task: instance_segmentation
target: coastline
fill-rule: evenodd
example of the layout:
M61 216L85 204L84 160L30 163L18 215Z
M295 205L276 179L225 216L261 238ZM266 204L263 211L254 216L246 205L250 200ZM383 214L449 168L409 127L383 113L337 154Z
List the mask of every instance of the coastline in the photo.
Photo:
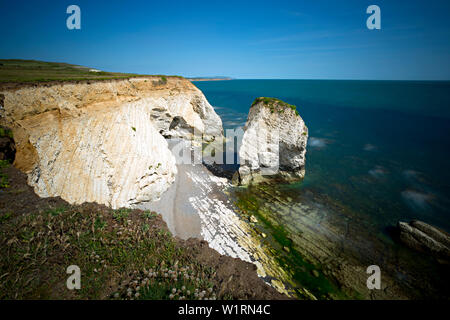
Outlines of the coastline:
M303 299L410 299L426 297L439 297L441 285L435 285L439 272L432 272L429 277L422 271L436 267L418 254L394 245L392 239L367 225L358 212L333 199L329 193L305 185L301 187L264 184L258 187L233 187L227 179L216 176L213 169L204 164L186 165L174 163L174 180L160 196L150 200L140 198L140 205L130 204L136 208L160 213L175 239L198 241L218 254L251 263L256 275L267 284L287 296ZM175 114L163 114L159 104L167 92L170 97L181 92L183 102L195 88L188 79L158 78L136 79L129 80L136 92L126 98L129 102L140 98L139 90L146 89L157 93L158 103L153 116L161 128L170 127L166 133L159 131L165 141L170 141L172 135L184 137L183 127L171 132L180 123L171 121ZM378 263L386 273L383 277L383 290L371 292L366 289L366 266ZM137 139L145 136L145 131L137 120L125 123L123 137L130 136ZM200 107L209 106L210 114L215 114L201 91L193 101ZM84 83L64 83L65 88L90 84L90 88L106 84L98 80ZM149 139L131 140L126 145L138 145L149 151L143 142ZM158 168L166 161L152 153L161 163L150 165L147 169ZM209 127L214 121L207 117L207 121L196 123L203 127ZM187 118L204 114L194 111L180 116ZM108 163L117 161L115 155L128 152L112 152ZM128 84L125 80L111 80L109 85ZM34 92L28 95L31 102L41 99ZM48 109L32 109L43 115L47 115ZM174 103L170 99L167 106L179 106L179 100ZM25 96L21 95L14 102L22 104ZM7 101L18 87L11 87L10 96L6 96ZM139 105L127 104L134 110L140 110ZM216 81L232 79L204 79L198 81ZM23 90L34 90L31 85L24 85ZM19 115L11 112L14 117L24 123ZM91 143L93 134L84 135ZM413 266L415 260L420 261L420 266ZM221 123L221 118L215 117L215 123ZM424 284L433 283L430 290ZM8 219L9 212L4 212L4 218ZM48 83L37 87L48 88ZM189 108L193 106L191 102L185 104ZM145 182L143 188L153 184ZM20 135L13 134L19 142ZM122 166L117 172L124 172ZM10 108L16 112L20 108ZM127 154L135 154L134 149ZM148 118L138 116L140 120ZM28 155L27 150L21 156ZM50 154L42 150L42 154ZM53 122L46 120L48 125ZM109 107L107 114L111 114Z
M237 213L238 209L232 196L232 192L227 191L233 188L228 179L218 177L211 173L204 164L177 164L177 177L175 181L159 200L152 202L136 205L136 209L157 211L163 218L172 234L185 240L192 238L200 239L206 241L210 247L222 255L240 259L255 265L258 276L268 285L274 288L279 292L290 297L296 297L296 293L292 290L290 277L276 261L272 258L272 254L262 245L260 237L252 230L251 222L243 218ZM308 291L303 293L303 298L315 299ZM198 154L192 148L192 155Z
M233 80L233 78L187 78L188 80L192 82L207 81L226 81Z
M205 241L194 239L183 240L171 234L159 213L126 208L114 210L98 203L84 203L80 205L71 205L59 197L40 198L27 183L26 175L2 160L0 168L0 176L8 180L8 186L0 188L0 268L2 276L0 299L49 299L53 300L68 299L110 299L114 300L167 299L181 300L181 295L174 297L168 296L173 287L187 286L192 294L185 297L190 300L200 299L193 294L195 288L206 291L208 299L288 299L274 289L266 285L257 275L255 266L247 262L222 255L209 247ZM66 269L68 265L77 265L82 271L81 290L66 290ZM163 276L168 269L180 271L179 279ZM183 272L193 276L188 279L180 277Z
M253 192L253 188L233 186L229 180L216 176L203 164L177 164L177 176L175 181L159 200L136 205L135 209L156 211L161 215L173 236L186 240L193 238L205 241L209 247L220 254L254 264L258 275L268 286L291 298L314 300L325 299L356 298L360 296L352 290L354 283L349 283L347 277L356 270L348 268L334 273L324 272L320 266L323 262L323 254L333 256L333 242L327 243L327 237L323 237L323 229L315 230L317 211L305 220L304 236L307 241L303 243L305 251L297 247L298 243L284 247L279 247L277 234L264 224L266 218L261 211L267 212L268 208L260 208L257 202L261 201L259 190L265 190L263 194L271 194L269 185L259 188ZM268 198L271 203L273 199L283 205L287 205L288 201L276 190L274 195ZM296 268L306 268L302 272L302 280L296 279ZM294 212L294 210L280 207L276 210L280 212L287 210ZM286 238L298 239L291 232ZM343 292L336 284L347 286ZM346 257L340 257L340 262L345 264ZM200 154L192 149L192 156ZM174 144L181 142L175 139L170 142ZM361 276L359 280L366 274L360 270ZM315 290L315 287L328 291ZM270 222L277 218L269 218ZM339 281L335 279L340 274ZM296 259L294 264L291 259Z

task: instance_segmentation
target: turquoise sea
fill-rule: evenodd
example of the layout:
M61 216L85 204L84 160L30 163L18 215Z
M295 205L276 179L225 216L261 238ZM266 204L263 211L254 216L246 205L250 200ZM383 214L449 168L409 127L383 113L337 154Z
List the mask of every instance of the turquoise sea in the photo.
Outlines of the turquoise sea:
M239 214L244 218L253 215L265 222L254 226L257 235L268 234L261 244L274 253L279 265L290 273L293 279L289 284L301 299L304 295L301 288L305 288L320 299L341 298L338 292L345 292L346 296L370 299L421 299L449 297L450 277L448 267L423 254L403 246L398 240L397 222L418 219L450 232L450 82L291 80L233 80L225 81L195 82L222 118L225 129L236 128L245 124L250 106L257 96L276 97L296 106L309 129L309 138L306 157L306 176L302 182L286 185L255 186L234 191ZM384 290L374 292L366 288L366 267L375 264L382 269Z
M296 106L309 129L309 138L307 150L306 175L304 182L291 186L300 190L310 189L322 193L357 212L382 232L389 226L394 226L398 220L419 219L450 232L450 82L390 81L283 80L232 80L195 82L222 118L225 129L244 125L252 102L258 96L276 97Z

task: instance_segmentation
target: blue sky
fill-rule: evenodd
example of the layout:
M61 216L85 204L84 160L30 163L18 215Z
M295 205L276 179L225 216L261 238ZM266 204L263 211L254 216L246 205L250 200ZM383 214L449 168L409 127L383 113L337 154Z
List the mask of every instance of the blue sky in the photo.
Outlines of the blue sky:
M17 58L74 63L111 71L192 76L213 76L220 75L241 78L347 79L365 79L450 80L450 1L362 0L330 1L319 0L301 1L213 1L150 1L87 1L73 0L44 1L0 0L0 58ZM81 30L67 30L66 25L66 7L75 3L81 7ZM367 30L366 25L366 8L374 3L381 8L381 30Z

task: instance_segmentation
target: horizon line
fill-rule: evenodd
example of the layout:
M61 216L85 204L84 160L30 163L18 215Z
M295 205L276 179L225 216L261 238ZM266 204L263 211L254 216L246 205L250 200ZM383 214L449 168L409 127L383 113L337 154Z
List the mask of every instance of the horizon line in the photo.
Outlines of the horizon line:
M215 79L213 81L222 81L243 80L292 80L325 81L387 81L420 82L450 82L450 79L350 79L328 78L243 78L225 77L228 79L222 79L211 77L184 77L187 79L198 82L200 82L203 80L197 81L192 79L205 79L202 81L207 81L207 79Z

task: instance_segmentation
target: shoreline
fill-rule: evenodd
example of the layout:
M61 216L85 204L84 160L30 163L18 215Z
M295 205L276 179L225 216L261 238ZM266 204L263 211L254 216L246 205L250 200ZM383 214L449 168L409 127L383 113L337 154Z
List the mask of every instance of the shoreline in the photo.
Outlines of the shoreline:
M401 282L393 276L392 252L388 243L378 241L372 231L358 230L357 226L360 221L355 216L349 221L343 221L340 214L336 215L336 211L341 209L318 193L311 200L308 194L296 195L285 186L267 184L257 187L235 187L225 178L218 177L203 164L191 165L177 165L177 179L158 201L138 206L138 209L159 211L173 235L184 239L195 238L206 241L208 246L222 255L240 259L255 265L258 275L264 282L278 291L290 297L313 299L406 299L421 296L416 292L407 292ZM383 278L383 289L379 292L371 292L366 287L366 267L372 263L382 263L377 259L384 250L388 250L388 262L380 264L385 271L390 270ZM401 256L417 254L399 248ZM402 268L410 269L409 262L404 262ZM367 248L372 248L375 252L365 253ZM428 278L421 276L417 276L416 280ZM289 244L279 245L286 240Z
M154 212L126 208L114 209L95 203L70 204L59 197L40 198L27 183L26 175L7 162L1 162L0 175L8 180L8 185L0 188L0 250L0 269L3 276L0 299L71 299L104 299L121 300L144 299L179 299L169 295L173 287L187 286L192 290L188 299L196 300L192 289L209 290L212 299L289 299L264 283L258 276L255 266L247 262L222 255L209 247L205 241L197 239L183 240L170 233L161 215ZM66 269L69 264L79 266L83 273L81 290L70 291L66 287ZM169 269L180 270L180 277L170 279L163 275ZM193 276L188 279L181 277L182 272ZM36 266L29 268L30 262ZM24 250L30 253L23 255Z
M265 231L268 240L272 234L276 240L268 242L275 256L299 282L308 281L311 288L325 288L320 283L320 279L327 279L351 299L374 299L378 300L409 299L424 299L432 297L449 297L444 284L448 276L444 270L444 265L440 265L432 258L405 247L386 235L381 234L355 212L338 203L328 196L310 189L303 192L288 185L265 184L247 189L238 190L239 208L247 215L255 215L262 223L254 227L257 232ZM382 271L381 290L369 290L366 285L367 269L371 265L378 265ZM327 299L329 295L317 291L319 299ZM312 275L316 278L305 279L306 275ZM429 273L428 270L436 270L437 273ZM284 244L290 250L283 250ZM311 280L318 282L312 285Z
M159 200L148 203L137 205L136 209L157 211L163 218L172 234L185 240L192 238L200 239L206 241L210 247L222 255L240 259L256 266L258 276L268 285L274 288L279 292L290 297L296 297L295 293L290 287L290 277L272 257L271 253L264 248L259 237L252 229L251 222L244 219L238 214L238 209L229 190L232 186L228 179L219 177L210 172L204 164L189 165L185 164L177 164L177 175L175 181ZM303 295L309 297L308 292Z

